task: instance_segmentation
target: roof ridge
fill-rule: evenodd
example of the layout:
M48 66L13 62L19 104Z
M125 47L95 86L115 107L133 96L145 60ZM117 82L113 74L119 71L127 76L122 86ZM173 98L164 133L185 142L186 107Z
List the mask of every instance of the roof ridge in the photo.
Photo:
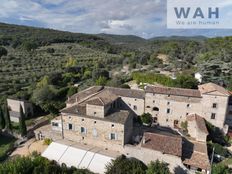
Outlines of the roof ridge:
M101 98L102 97L98 97L98 98L103 105L105 105L105 104Z
M175 89L184 90L188 90L199 91L199 89L183 88L177 87L172 87L162 86L158 86L148 85L148 87L162 88L171 89Z

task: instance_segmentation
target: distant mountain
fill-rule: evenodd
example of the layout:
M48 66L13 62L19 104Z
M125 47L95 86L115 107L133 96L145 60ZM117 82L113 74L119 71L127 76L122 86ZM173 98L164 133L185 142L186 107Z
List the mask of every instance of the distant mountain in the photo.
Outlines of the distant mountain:
M147 40L143 38L133 35L120 35L106 34L103 33L96 35L107 40L113 43L118 44L134 43L139 43L137 42L143 43L147 42Z
M207 37L203 36L170 36L168 37L163 36L159 37L155 37L148 40L151 41L158 41L156 40L161 41L159 40L163 41L178 40L191 40L198 41L202 41L207 39Z

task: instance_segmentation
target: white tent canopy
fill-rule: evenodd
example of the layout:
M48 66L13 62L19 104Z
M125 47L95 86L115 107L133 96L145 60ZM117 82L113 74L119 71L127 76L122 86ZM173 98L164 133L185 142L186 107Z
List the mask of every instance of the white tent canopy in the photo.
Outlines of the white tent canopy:
M52 142L48 147L43 153L42 156L47 158L50 160L54 160L61 164L64 163L69 167L73 166L79 168L86 168L94 172L102 174L105 172L105 166L109 161L110 163L113 158L108 156L93 152L85 150L80 149L78 148L65 145L56 142Z

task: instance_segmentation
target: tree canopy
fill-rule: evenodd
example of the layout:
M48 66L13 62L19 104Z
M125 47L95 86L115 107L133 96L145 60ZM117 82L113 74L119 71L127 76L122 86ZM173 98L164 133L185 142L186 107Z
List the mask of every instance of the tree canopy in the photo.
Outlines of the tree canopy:
M140 174L145 174L146 172L147 167L146 166L144 163L134 158L126 158L126 156L122 155L121 155L106 166L106 174Z
M25 114L21 105L20 106L20 114L19 123L19 127L21 135L22 136L26 136L27 134L27 129L25 121Z

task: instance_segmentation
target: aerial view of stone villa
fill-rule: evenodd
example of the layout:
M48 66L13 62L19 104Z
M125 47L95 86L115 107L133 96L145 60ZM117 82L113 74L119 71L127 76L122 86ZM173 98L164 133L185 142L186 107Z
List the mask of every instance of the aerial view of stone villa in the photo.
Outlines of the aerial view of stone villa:
M65 163L70 166L83 167L97 170L97 166L92 165L92 161L99 162L98 166L104 164L104 160L101 161L99 155L103 154L110 159L114 158L118 155L123 154L129 157L134 157L142 161L146 164L157 159L167 162L171 171L178 173L186 172L191 173L199 172L206 173L210 173L210 162L208 156L206 140L208 133L206 126L206 121L219 128L226 133L230 125L232 125L232 94L222 87L212 83L198 85L198 90L155 86L149 85L145 86L144 90L138 90L98 86L94 86L80 92L68 98L66 102L66 107L60 111L61 115L51 120L51 125L47 125L35 130L37 140L50 138L54 141L42 155L61 163ZM152 123L150 126L139 124L139 117L145 113L149 113L152 117ZM187 129L187 133L183 132L179 129L183 123L186 123ZM83 152L74 152L73 147L84 149ZM89 163L84 164L86 159ZM78 161L75 161L78 154ZM100 174L103 169L99 169Z

